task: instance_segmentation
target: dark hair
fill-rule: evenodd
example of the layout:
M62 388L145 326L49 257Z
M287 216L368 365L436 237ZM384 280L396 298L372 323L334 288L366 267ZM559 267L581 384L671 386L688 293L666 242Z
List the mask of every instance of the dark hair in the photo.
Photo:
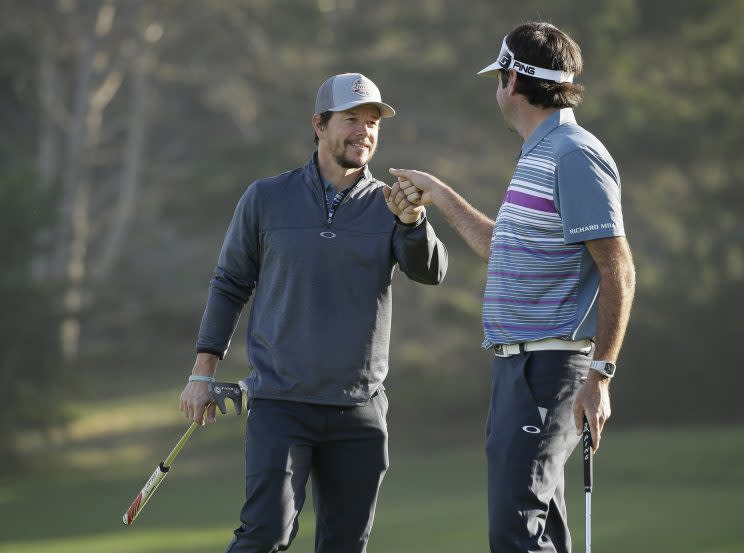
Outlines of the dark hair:
M543 22L530 22L518 26L508 34L506 40L507 44L518 60L539 67L573 73L575 77L581 73L583 65L580 47L570 36L551 24ZM581 102L584 89L583 84L561 83L527 76L517 72L516 92L525 96L530 104L547 108L555 108L576 107ZM504 87L508 81L508 72L501 71L501 79Z
M325 127L328 122L333 115L333 111L326 111L320 114L320 126ZM319 139L316 132L314 134L314 141L315 145L319 145Z

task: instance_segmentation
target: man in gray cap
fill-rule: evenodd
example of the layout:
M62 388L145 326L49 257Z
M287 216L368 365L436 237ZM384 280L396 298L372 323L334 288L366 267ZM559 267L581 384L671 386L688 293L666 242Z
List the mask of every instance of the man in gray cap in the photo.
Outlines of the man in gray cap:
M367 165L376 150L380 119L396 115L372 81L357 72L332 76L319 87L312 122L317 150L304 167L252 183L241 198L224 240L199 331L196 362L181 397L181 410L193 421L215 422L214 405L209 405L208 385L226 352L242 308L253 294L247 337L248 359L252 372L246 381L249 411L246 430L246 500L241 512L242 523L226 550L231 553L268 553L288 548L298 530L298 517L304 503L306 482L312 474L317 553L360 553L366 550L380 484L388 466L386 414L388 406L383 384L388 368L391 309L391 280L396 264L410 278L423 284L439 284L447 269L447 251L436 236L421 207L393 203L399 191L397 183L391 190L373 177Z

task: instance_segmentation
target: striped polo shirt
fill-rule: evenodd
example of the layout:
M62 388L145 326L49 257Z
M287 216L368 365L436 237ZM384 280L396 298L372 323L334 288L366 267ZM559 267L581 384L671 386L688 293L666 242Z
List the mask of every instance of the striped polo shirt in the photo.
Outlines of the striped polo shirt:
M550 338L592 339L596 336L599 271L583 242L590 240L624 235L620 196L620 179L615 162L598 139L577 124L572 110L568 108L554 112L536 128L523 145L517 165L495 222L491 243L483 305L484 347Z

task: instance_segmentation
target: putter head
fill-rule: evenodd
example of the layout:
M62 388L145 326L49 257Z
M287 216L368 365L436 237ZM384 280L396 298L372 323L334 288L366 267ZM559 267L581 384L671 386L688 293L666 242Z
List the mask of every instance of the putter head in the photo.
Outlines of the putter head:
M227 398L232 400L235 406L236 414L240 415L242 412L242 390L238 384L221 382L211 382L209 385L209 390L212 395L214 403L217 405L222 414L226 414L227 410L226 411L225 399Z

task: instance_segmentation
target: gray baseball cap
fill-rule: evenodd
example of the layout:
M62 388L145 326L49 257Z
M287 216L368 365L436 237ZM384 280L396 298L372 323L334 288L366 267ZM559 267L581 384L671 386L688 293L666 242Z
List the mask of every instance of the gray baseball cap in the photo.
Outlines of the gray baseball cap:
M320 87L317 94L315 106L315 113L319 114L328 111L344 111L359 105L370 104L377 106L380 110L381 117L394 117L396 112L390 105L382 102L379 89L370 79L359 73L346 73L333 76L325 81Z

